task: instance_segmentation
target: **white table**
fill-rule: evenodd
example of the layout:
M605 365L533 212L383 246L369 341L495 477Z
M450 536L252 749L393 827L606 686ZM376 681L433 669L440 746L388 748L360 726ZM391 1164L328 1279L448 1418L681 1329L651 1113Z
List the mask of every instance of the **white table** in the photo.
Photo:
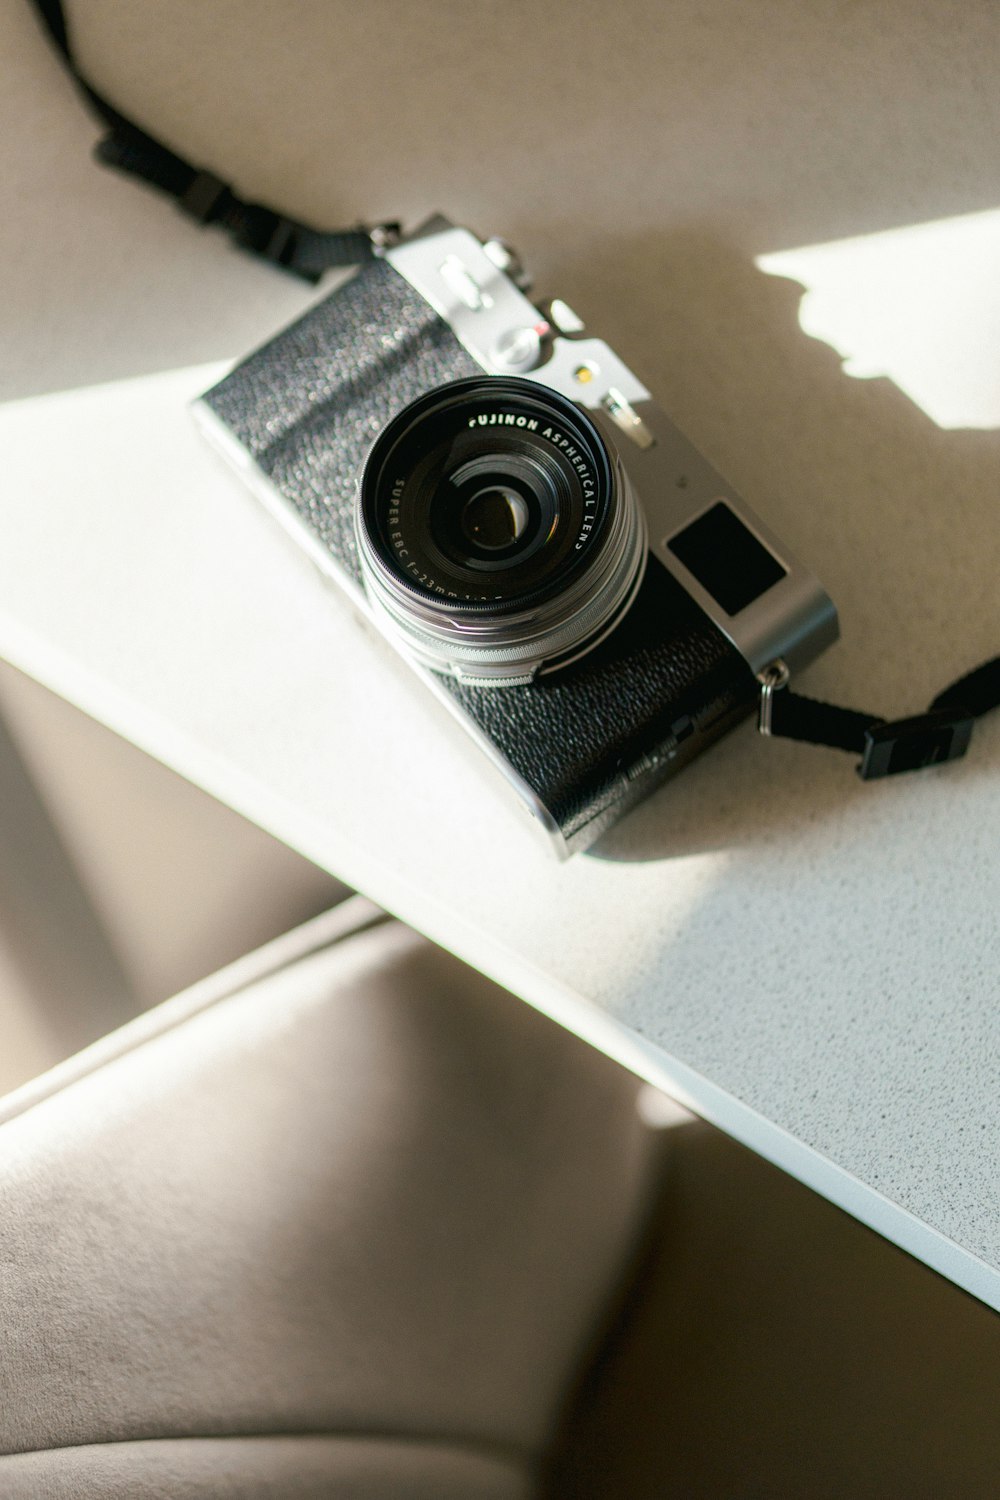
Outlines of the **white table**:
M4 131L21 217L0 224L0 262L11 269L6 391L25 398L0 407L0 654L636 1070L995 1307L1000 1307L1000 1185L997 1106L1000 871L1000 722L982 722L965 763L870 786L856 782L847 756L735 735L623 822L593 853L559 866L409 672L356 622L196 435L184 406L222 367L198 363L246 349L303 305L309 294L194 232L152 196L88 169L80 114L18 8L8 16L22 58ZM990 206L985 144L1000 127L985 45L1000 34L984 12L959 25L901 9L882 35L853 7L845 34L834 5L825 19L801 17L741 75L750 33L723 25L724 8L685 20L684 46L649 50L655 8L625 40L633 99L661 100L674 84L708 135L690 137L703 171L680 166L642 202L641 234L620 230L645 178L598 131L567 166L576 181L601 168L607 195L593 212L560 194L553 209L499 186L490 226L504 220L548 276L644 374L677 420L822 578L841 609L845 640L802 682L805 690L897 714L919 710L942 685L999 648L997 431L941 430L890 383L849 380L828 347L805 340L795 320L801 287L764 277L753 255ZM452 211L490 204L470 161L492 124L484 115L454 150ZM894 90L850 69L873 48L906 98L921 98L913 152L892 125ZM431 169L414 186L417 147L406 191L425 207L440 186ZM849 137L863 126L883 153L874 167ZM923 87L942 77L942 56L957 69L945 101ZM690 77L716 78L727 82L704 107ZM568 62L600 71L600 37ZM836 141L815 117L827 110L842 126ZM539 170L555 172L559 151L548 143ZM360 211L383 213L380 182ZM745 143L766 122L759 160Z

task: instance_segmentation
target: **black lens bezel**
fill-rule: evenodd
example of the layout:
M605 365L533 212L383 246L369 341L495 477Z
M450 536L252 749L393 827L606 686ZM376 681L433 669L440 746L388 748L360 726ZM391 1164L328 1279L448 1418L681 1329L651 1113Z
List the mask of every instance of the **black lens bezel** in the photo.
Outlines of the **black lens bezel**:
M532 380L482 375L439 386L406 407L389 422L372 447L362 473L359 500L359 528L363 541L400 588L425 602L441 604L451 612L470 615L511 613L531 608L563 592L599 555L613 509L614 487L612 461L600 433L585 413L567 398ZM461 566L438 551L428 517L444 473L456 472L462 465L441 463L441 453L475 453L477 437L491 440L477 450L483 455L530 455L555 468L568 491L563 492L551 551L542 558L546 546L531 546L493 571L477 560L475 584L456 580L448 568Z

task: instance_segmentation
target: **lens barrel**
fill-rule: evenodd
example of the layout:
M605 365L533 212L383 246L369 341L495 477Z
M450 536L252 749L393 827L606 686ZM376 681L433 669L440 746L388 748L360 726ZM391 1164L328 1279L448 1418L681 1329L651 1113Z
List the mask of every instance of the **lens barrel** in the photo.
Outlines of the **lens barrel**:
M366 590L385 627L426 665L473 682L518 683L581 654L609 630L634 597L646 556L645 520L620 463L588 416L567 398L531 380L484 376L443 385L402 410L377 438L363 470L356 513L358 548Z

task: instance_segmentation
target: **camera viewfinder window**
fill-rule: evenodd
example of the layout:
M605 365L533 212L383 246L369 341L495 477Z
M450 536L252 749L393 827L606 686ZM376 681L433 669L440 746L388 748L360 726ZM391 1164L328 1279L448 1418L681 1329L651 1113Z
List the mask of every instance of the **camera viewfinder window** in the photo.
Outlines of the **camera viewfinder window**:
M786 575L778 561L744 525L727 505L721 501L666 543L669 549L728 615L734 615L751 603Z

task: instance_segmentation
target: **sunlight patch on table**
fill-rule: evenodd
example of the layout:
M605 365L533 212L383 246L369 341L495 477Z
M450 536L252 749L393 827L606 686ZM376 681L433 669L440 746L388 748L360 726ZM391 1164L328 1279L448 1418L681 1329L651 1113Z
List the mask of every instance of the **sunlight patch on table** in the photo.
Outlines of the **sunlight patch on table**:
M1000 427L1000 209L995 209L757 257L756 265L766 273L794 279L806 287L799 314L802 331L829 344L843 356L845 373L860 378L887 376L942 429Z

